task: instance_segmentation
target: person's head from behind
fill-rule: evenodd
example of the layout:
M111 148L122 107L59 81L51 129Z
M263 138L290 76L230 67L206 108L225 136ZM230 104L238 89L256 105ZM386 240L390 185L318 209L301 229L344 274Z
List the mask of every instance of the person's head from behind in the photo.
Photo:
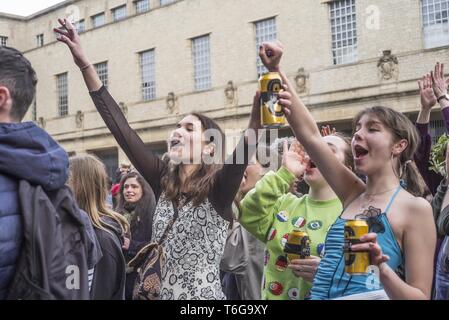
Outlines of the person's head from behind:
M194 206L199 205L208 195L212 187L215 180L215 174L223 167L225 152L225 137L223 132L216 122L204 115L197 113L191 113L178 122L176 129L171 132L168 142L168 153L170 160L168 164L167 170L162 179L162 185L168 198L176 202L178 201L182 193L187 193L189 199L193 201ZM190 170L184 180L184 185L179 177L187 172L182 170L184 165L189 165Z
M131 164L124 162L121 163L119 168L120 172L125 173L129 173L127 172L131 171Z
M14 123L21 122L28 110L35 96L37 80L36 74L30 63L18 50L8 47L4 47L0 46L0 123Z
M352 170L353 166L353 158L351 150L351 139L345 135L337 132L323 137L322 138L327 144L338 160L338 161L342 163L347 167ZM318 189L329 186L327 182L321 173L316 166L312 158L307 162L307 166L304 175L304 180L311 188Z
M96 157L92 155L77 155L69 159L70 167L70 173L68 183L74 194L76 200L80 208L86 212L90 217L94 226L104 230L104 223L99 219L103 216L108 216L118 221L122 226L123 231L125 231L126 222L119 218L108 208L107 203L108 188L107 181L108 177L106 171L105 165Z
M354 156L356 171L369 177L387 171L391 170L396 177L406 182L408 191L415 195L423 195L423 186L419 179L417 170L412 162L419 143L419 135L414 125L405 115L392 109L378 106L362 110L355 118L353 123L354 135L352 141L352 149Z

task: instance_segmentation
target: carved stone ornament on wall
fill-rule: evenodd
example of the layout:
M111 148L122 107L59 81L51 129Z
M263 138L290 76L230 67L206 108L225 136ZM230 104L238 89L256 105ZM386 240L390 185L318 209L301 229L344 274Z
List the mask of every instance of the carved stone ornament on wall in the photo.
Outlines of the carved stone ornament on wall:
M76 127L78 128L82 128L83 127L84 115L82 111L77 111L75 119L76 123Z
M296 91L301 94L307 92L309 74L305 72L304 68L299 68L295 77Z
M227 85L224 91L226 99L227 104L232 106L237 104L237 88L234 86L233 81L228 81Z
M166 106L170 113L173 114L173 113L178 114L179 112L179 110L177 104L177 98L174 93L175 92L169 92L166 99Z
M46 124L46 122L44 118L43 117L39 117L38 120L38 124L41 128L45 128Z
M128 115L128 109L127 105L123 102L119 102L120 109L121 109L125 117L125 119Z
M398 58L390 52L392 51L390 50L384 50L383 55L379 60L377 65L379 74L381 80L389 80L393 79L398 80L399 72L399 67Z

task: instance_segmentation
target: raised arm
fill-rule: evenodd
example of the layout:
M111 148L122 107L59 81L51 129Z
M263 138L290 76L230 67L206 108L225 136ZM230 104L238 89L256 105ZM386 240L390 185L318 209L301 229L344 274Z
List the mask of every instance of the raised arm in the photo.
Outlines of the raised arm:
M429 133L429 126L431 110L437 103L437 98L435 95L433 88L433 83L431 74L429 73L422 78L418 83L420 95L421 106L415 126L420 136L420 143L414 157L417 167L425 182L432 194L434 194L441 178L439 175L429 170L429 163L431 148L431 137Z
M437 63L434 68L434 71L431 71L432 85L435 95L440 106L443 111L449 107L449 98L447 89L449 84L449 78L446 79L444 75L444 64ZM448 118L444 117L446 129L449 134L449 125ZM444 111L443 114L444 116Z
M234 150L232 155L226 160L224 166L217 174L216 182L213 187L212 192L209 198L219 214L228 221L232 221L232 204L237 193L245 170L249 161L256 150L258 139L258 131L261 127L260 120L260 94L258 91L254 97L252 109L248 126L243 136Z
M337 160L335 156L322 139L320 132L315 121L309 111L302 102L296 93L287 77L280 71L279 64L283 49L279 44L269 43L264 43L260 50L260 57L267 68L271 71L279 71L285 86L284 89L291 94L291 107L286 106L284 109L287 119L296 137L303 146L310 157L315 163L329 184L340 199L344 207L345 207L361 193L365 190L365 184L350 170Z
M303 176L307 163L304 152L297 142L292 144L289 150L285 140L283 148L284 148L282 166L276 173L272 172L267 173L245 197L240 204L240 211L241 215L240 222L249 232L261 241L266 243L269 231L273 224L282 201L283 196L288 194L291 185L294 183L295 179Z
M135 131L131 128L119 106L103 85L97 74L95 69L88 59L82 48L79 36L74 27L67 19L58 19L61 27L53 29L59 34L57 39L67 45L71 52L75 63L80 69L83 75L85 83L96 107L101 116L118 143L134 166L151 186L158 198L161 192L160 182L162 173L164 170L165 164L147 148Z

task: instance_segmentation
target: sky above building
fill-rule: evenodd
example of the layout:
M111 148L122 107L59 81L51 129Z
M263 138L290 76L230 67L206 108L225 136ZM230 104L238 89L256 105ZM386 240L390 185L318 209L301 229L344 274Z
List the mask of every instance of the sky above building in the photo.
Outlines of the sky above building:
M23 16L28 16L39 11L47 8L64 1L65 0L0 0L0 12Z

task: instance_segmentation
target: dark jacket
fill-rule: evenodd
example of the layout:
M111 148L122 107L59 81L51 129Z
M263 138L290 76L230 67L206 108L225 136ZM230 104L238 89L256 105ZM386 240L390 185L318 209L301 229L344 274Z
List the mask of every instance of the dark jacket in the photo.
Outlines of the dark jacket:
M146 245L151 242L152 232L152 227L153 215L155 210L156 204L154 193L151 190L150 199L150 205L148 210L139 213L135 212L136 216L132 219L130 224L131 234L131 238L128 250L124 250L125 259L127 263L134 258L141 249ZM125 297L127 300L131 300L132 298L135 281L137 276L136 272L131 272L129 269L126 276ZM125 212L121 212L124 214L128 212L125 208Z
M154 194L151 194L151 205L148 211L136 213L134 214L139 215L133 218L130 224L131 236L129 247L125 254L125 258L127 262L133 259L142 248L151 241L152 233L152 228L153 214L155 210L155 206L156 204ZM127 213L126 209L124 213Z
M91 296L93 300L124 300L125 296L125 287L126 265L122 250L123 241L121 229L117 222L109 218L101 219L111 226L107 231L97 228L94 229L103 255L100 261L96 264L94 274L91 292Z
M445 178L440 183L434 196L431 204L432 206L435 224L436 224L437 232L438 236L444 237L449 235L449 206L443 208L442 206L446 193L448 189L448 185Z
M19 254L22 240L22 233L21 216L18 199L18 180L25 180L34 185L39 185L48 191L59 189L66 182L68 175L68 157L65 151L43 130L30 121L22 123L8 124L0 123L0 300L5 298L9 284L12 279Z

